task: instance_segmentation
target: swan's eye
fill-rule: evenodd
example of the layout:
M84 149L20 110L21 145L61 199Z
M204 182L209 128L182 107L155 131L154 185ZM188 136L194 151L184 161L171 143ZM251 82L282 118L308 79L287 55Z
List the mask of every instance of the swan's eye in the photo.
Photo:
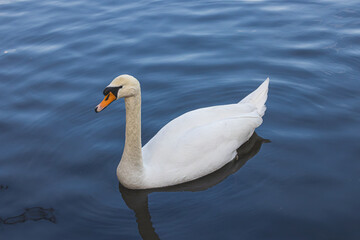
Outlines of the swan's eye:
M113 96L117 96L117 94L120 88L122 88L122 86L118 86L120 87L106 87L103 92L103 93L105 96L109 94L109 92L111 92L115 95Z

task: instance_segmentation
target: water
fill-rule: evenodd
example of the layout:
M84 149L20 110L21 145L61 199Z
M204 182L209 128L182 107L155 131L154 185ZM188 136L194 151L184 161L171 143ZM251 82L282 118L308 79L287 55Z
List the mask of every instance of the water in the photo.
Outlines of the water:
M0 143L0 239L140 239L227 239L360 239L360 177L359 172L360 90L360 6L358 1L123 1L14 1L0 0ZM173 190L132 192L119 187L115 172L124 144L124 103L114 103L102 113L95 114L93 108L102 98L102 90L114 77L123 73L133 74L141 81L143 106L142 116L143 142L147 142L162 126L175 117L190 110L211 105L234 103L253 90L267 77L271 79L267 113L251 143L240 149L240 161L231 163L220 172L201 181Z

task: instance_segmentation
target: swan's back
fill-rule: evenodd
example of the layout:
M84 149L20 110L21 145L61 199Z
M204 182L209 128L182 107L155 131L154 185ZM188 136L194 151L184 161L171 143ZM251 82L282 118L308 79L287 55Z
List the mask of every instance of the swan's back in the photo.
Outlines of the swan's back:
M238 103L234 104L225 105L203 108L188 112L173 120L163 127L142 149L143 155L143 161L145 172L144 181L145 187L162 187L177 184L198 178L217 170L233 159L236 155L236 149L248 140L254 132L255 128L261 125L262 121L262 117L265 111L265 104L267 97L269 78L258 88Z

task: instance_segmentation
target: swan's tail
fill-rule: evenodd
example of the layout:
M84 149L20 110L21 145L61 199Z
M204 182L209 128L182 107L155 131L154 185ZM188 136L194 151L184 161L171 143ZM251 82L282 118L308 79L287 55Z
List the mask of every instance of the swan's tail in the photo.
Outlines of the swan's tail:
M264 115L266 108L265 103L267 99L269 82L269 78L267 78L258 88L243 99L238 103L250 103L256 106L257 109L259 114L262 116Z

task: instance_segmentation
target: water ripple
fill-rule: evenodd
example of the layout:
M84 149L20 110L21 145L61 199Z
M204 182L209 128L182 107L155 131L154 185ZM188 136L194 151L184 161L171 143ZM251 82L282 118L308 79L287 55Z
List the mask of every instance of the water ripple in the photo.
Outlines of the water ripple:
M358 20L360 11L358 1L230 1L101 1L12 1L0 0L0 7L0 79L0 137L2 154L0 160L0 200L2 220L14 216L21 220L26 216L33 220L40 219L38 213L48 220L53 218L41 212L49 207L36 209L36 214L20 213L18 209L30 209L35 206L50 206L56 209L56 224L46 221L27 221L23 224L1 224L0 229L6 239L73 239L138 239L139 235L135 216L119 193L115 172L124 144L124 107L122 102L113 105L100 115L94 115L93 108L102 97L102 89L119 73L133 74L141 81L143 106L142 117L144 144L165 124L182 113L201 107L237 102L261 83L267 76L271 79L268 106L263 125L258 129L260 136L271 139L272 143L264 145L261 151L239 171L214 187L202 192L192 193L152 193L149 199L152 226L161 238L176 239L192 238L203 239L265 238L271 236L288 239L296 235L299 239L338 238L359 239L359 217L354 213L360 211L358 182L359 130L360 25Z

